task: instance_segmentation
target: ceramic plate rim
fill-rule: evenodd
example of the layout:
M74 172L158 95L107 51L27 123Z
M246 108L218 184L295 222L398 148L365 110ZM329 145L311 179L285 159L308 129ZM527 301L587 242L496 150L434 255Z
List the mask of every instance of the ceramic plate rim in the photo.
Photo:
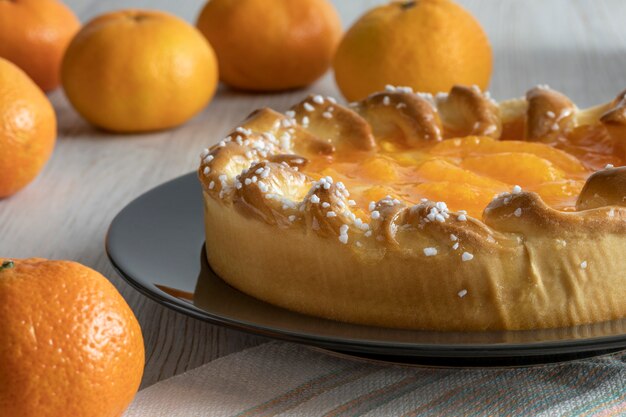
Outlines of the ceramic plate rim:
M456 358L461 357L473 358L477 357L486 358L490 357L535 356L550 354L563 354L594 351L604 349L626 348L626 333L607 336L599 336L577 339L538 341L524 343L506 342L454 344L446 343L437 344L406 342L392 342L387 341L318 335L307 332L296 332L283 328L256 324L249 321L239 320L209 312L170 295L153 285L146 286L143 279L133 276L121 267L117 258L116 250L112 246L111 236L120 220L137 204L149 194L156 193L178 181L186 181L190 177L195 177L195 172L191 172L165 182L143 193L134 199L115 215L107 231L105 241L105 250L108 258L116 271L126 282L143 295L168 308L199 320L270 338L301 343L328 349L337 349L367 353L381 353L381 350L393 350L393 354L424 357ZM198 198L202 197L198 192Z

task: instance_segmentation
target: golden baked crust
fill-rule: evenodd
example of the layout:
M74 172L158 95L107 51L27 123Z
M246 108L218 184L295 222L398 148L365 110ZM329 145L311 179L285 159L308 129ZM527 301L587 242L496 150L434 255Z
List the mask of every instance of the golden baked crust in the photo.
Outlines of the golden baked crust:
M457 330L527 329L568 326L626 317L626 167L608 167L588 175L602 158L593 156L582 165L566 152L550 151L551 164L569 175L556 185L565 188L569 183L576 194L570 203L548 205L538 194L515 187L494 197L481 213L452 210L443 202L417 201L389 196L364 206L361 190L355 184L354 197L344 183L315 171L339 155L366 155L393 148L401 165L404 151L433 144L491 147L503 138L546 143L569 150L565 137L602 135L603 146L618 161L623 161L626 141L623 93L612 103L581 111L565 96L546 87L535 87L524 98L497 103L474 87L454 87L449 93L434 97L414 93L406 88L392 88L346 107L328 98L313 95L283 114L265 108L255 112L224 140L202 153L199 172L205 200L206 253L213 268L227 283L261 300L296 311L347 322L412 329ZM553 148L529 143L528 147L544 153ZM500 181L484 180L497 189ZM505 146L527 146L512 141ZM470 137L462 142L454 137Z

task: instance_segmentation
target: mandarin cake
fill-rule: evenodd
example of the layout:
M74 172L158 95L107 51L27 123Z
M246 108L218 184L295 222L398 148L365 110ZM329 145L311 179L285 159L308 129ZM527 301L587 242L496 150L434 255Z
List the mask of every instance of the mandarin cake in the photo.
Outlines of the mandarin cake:
M626 317L626 135L626 92L607 104L580 110L568 97L543 85L530 89L524 98L496 102L476 87L455 86L449 93L433 96L411 92L410 88L388 86L386 90L345 106L328 97L312 95L282 114L266 107L254 112L226 138L202 153L198 175L203 187L207 258L215 272L230 285L258 299L296 312L352 323L399 328L450 331L513 330L571 326Z

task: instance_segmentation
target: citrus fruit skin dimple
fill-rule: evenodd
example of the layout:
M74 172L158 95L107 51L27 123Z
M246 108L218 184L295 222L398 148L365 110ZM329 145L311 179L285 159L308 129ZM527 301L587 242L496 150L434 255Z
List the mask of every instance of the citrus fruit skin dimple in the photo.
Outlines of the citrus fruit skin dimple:
M197 26L213 46L218 57L220 77L223 82L233 87L245 90L262 91L273 91L304 87L320 77L328 70L341 35L341 25L336 10L328 0L274 0L270 2L266 0L209 0L198 17Z
M80 28L80 23L72 11L58 0L12 0L10 1L0 1L0 56L14 63L27 73L42 90L47 91L55 89L60 84L60 70L62 57L67 46L74 35Z
M91 123L107 130L118 132L142 132L169 128L182 124L201 111L211 99L216 89L218 77L216 57L211 47L199 31L181 19L166 13L147 10L121 10L97 17L84 26L72 41L64 57L62 67L62 83L68 98L76 110Z
M140 327L131 310L112 284L96 271L74 262L66 261L52 261L34 258L21 260L0 258L0 371L0 415L5 416L39 417L79 416L84 417L120 417L137 391L142 377L144 362L144 347Z
M409 0L401 2L394 2L374 8L363 16L348 30L338 48L333 65L337 84L343 95L350 101L360 100L375 92L384 90L385 85L408 86L417 91L430 93L447 92L454 84L477 85L484 90L488 87L492 69L492 52L487 38L479 23L464 9L451 0Z
M32 80L19 68L7 60L0 58L0 199L12 195L22 189L34 179L40 172L52 153L56 138L56 117L53 109L48 99Z

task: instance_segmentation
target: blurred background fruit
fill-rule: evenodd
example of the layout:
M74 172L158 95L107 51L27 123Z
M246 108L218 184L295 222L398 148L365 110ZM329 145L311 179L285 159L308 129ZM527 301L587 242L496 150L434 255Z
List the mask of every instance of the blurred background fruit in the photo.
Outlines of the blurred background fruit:
M197 26L213 46L218 57L220 78L226 84L239 89L255 91L273 91L304 87L322 76L328 70L341 35L341 25L337 12L328 0L274 0L270 3L266 0L209 0L198 17Z
M62 63L62 82L67 97L78 112L94 125L116 132L139 132L170 128L184 123L203 109L213 96L218 78L216 58L211 46L197 29L177 17L163 12L148 10L121 10L96 17L82 28L69 45Z
M0 56L13 62L21 68L45 91L49 91L57 87L60 81L59 77L61 61L65 50L71 39L80 27L80 23L72 11L62 3L56 0L13 0L9 1L0 1Z
M485 90L488 86L492 69L492 52L486 35L476 19L460 6L449 0L406 0L392 2L372 9L356 21L343 38L336 54L333 65L337 84L343 95L350 101L363 99L373 92L384 90L385 85L408 86L417 91L430 93L447 92L455 84L476 85Z
M96 271L74 262L39 259L9 260L0 258L0 371L0 408L2 416L37 417L79 416L84 417L119 417L134 397L142 378L144 363L144 346L140 327L129 306L109 281Z
M39 87L19 68L9 61L0 57L0 198L10 196L24 187L36 177L48 160L53 150L56 138L56 117L53 109L48 99Z

